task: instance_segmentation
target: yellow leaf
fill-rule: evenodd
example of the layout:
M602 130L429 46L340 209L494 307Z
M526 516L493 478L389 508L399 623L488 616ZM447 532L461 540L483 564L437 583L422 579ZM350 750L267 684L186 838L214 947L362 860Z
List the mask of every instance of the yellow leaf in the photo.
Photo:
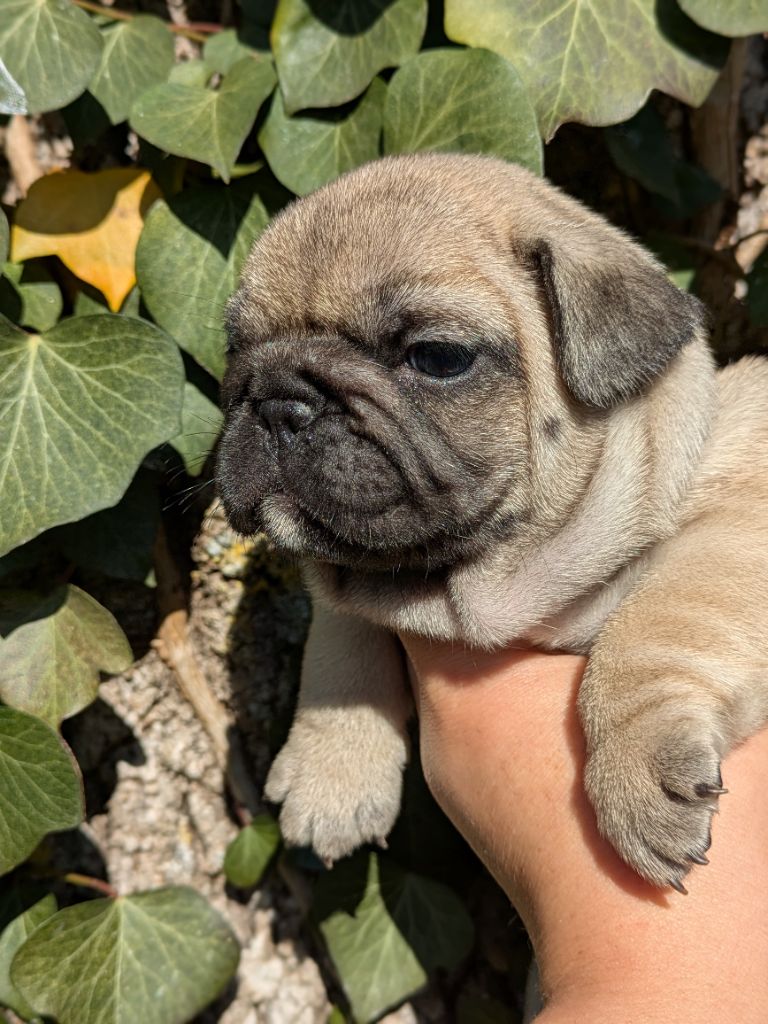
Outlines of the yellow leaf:
M148 171L135 168L119 168L90 173L75 171L57 172L44 176L33 184L17 210L11 236L11 259L16 262L40 256L56 255L80 279L92 285L104 294L112 311L117 311L135 283L135 252L146 211L161 194Z

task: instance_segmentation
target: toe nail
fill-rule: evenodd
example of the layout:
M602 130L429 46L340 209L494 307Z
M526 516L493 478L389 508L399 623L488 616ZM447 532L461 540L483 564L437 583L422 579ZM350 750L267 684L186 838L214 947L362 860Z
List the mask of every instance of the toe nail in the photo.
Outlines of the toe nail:
M689 854L689 859L694 863L700 865L709 865L709 860L705 855L695 854Z
M687 895L688 891L683 884L679 880L675 879L669 879L669 885L682 895Z
M710 796L718 796L728 793L728 790L721 785L717 786L710 784L702 783L696 785L695 790L698 796L703 797Z
M375 841L376 845L383 850L388 850L388 843L386 837L377 837Z
M334 862L333 858L329 857L322 858L322 862L324 866L327 870L331 870L333 866Z

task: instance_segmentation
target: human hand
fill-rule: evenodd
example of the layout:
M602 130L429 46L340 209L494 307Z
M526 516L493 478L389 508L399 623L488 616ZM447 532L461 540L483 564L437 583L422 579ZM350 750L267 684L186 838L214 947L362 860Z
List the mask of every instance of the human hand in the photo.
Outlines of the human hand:
M586 661L582 657L526 651L477 652L405 636L403 640L412 663L424 773L435 797L502 886L523 917L536 951L548 1007L538 1019L547 1024L578 1020L635 1022L765 1022L768 1018L768 806L764 785L768 772L768 731L754 737L726 760L723 773L730 792L715 823L710 866L695 869L687 880L690 896L653 888L632 872L599 835L582 784L584 745L574 703Z

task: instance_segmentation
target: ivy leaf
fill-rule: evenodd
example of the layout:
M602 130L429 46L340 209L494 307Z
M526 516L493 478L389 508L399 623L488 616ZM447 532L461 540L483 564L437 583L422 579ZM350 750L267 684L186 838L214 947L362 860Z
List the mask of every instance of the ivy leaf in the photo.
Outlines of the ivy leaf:
M236 286L242 265L252 244L267 224L268 216L262 201L244 184L226 188L211 186L188 190L166 202L159 202L150 213L137 250L137 273L144 302L156 321L171 332L180 345L217 379L223 375L225 363L224 305Z
M259 136L259 142L275 175L281 183L298 195L304 195L349 170L378 156L386 86L377 78L353 111L343 119L329 115L323 117L302 115L290 117L286 114L283 98L279 90L274 95L270 111Z
M112 615L89 595L73 585L64 585L47 594L21 591L0 591L0 700L14 708L36 716L56 729L64 718L70 717L94 701L97 695L101 672L116 673L129 667L133 659L128 641Z
M168 82L193 87L205 88L211 76L211 69L207 63L201 59L191 59L174 65L171 69L168 78Z
M208 37L203 46L203 60L210 71L226 75L237 62L247 57L254 59L264 59L262 55L258 53L258 47L250 44L248 33L242 30L226 29Z
M25 860L47 833L74 828L81 822L84 812L81 780L73 756L55 732L39 719L7 707L0 707L0 776L4 780L0 792L0 875Z
M102 573L116 579L144 581L152 567L154 542L160 517L160 506L157 482L154 474L140 469L117 505L57 529L56 539L62 552L79 566Z
M57 284L43 268L35 264L5 263L2 267L3 275L0 279L0 312L19 325L38 331L45 331L54 326L61 315L63 304L61 292Z
M421 988L436 968L454 969L468 953L473 941L473 925L459 897L446 886L407 871L375 854L355 856L341 863L317 883L314 913L357 1021L371 1021Z
M768 5L765 0L728 0L727 4L720 0L679 0L680 6L687 15L704 28L728 37L739 37L768 31Z
M54 894L48 894L31 907L21 913L5 928L0 936L0 1004L8 1007L24 1019L30 1019L35 1015L34 1011L18 992L11 981L9 971L11 962L17 950L26 940L36 927L56 913L57 905Z
M616 166L625 174L635 180L651 193L665 200L665 210L674 219L684 219L703 206L715 201L722 193L720 186L701 168L682 159L675 150L662 118L651 105L647 104L627 122L606 129L605 136L607 147Z
M147 210L161 194L148 171L133 167L112 169L91 173L72 171L47 175L35 182L17 210L12 231L12 257L16 262L40 256L58 256L75 275L98 289L105 295L113 312L117 311L135 283L135 250Z
M0 555L53 526L72 521L118 502L146 453L178 432L184 375L180 353L170 337L151 324L134 318L106 314L65 320L48 333L28 335L0 317L0 519Z
M396 72L389 85L384 115L384 150L389 153L408 153L426 150L457 151L497 155L542 173L542 147L534 112L524 87L514 67L502 57L483 49L438 49L424 52L411 59Z
M250 888L258 883L280 844L281 839L278 825L270 815L263 814L256 817L251 823L241 830L237 837L228 845L224 861L224 871L228 882L240 888Z
M756 260L752 269L746 277L748 286L747 303L751 321L757 326L768 327L768 250L763 250Z
M272 63L245 58L233 66L217 90L174 83L157 85L142 94L133 106L130 118L131 127L142 137L167 152L209 164L227 181L242 145L254 122L259 109L274 87L276 79Z
M362 93L378 72L387 67L395 67L418 52L426 28L427 0L345 0L341 3L330 0L279 0L273 23L271 39L286 111L290 114L307 107L331 107L350 101Z
M0 113L39 113L63 107L84 91L98 63L102 45L100 32L90 17L73 4L54 0L0 0L0 68L4 69L0 82Z
M637 0L629 5L618 0L597 4L590 0L536 0L445 0L445 29L450 40L495 51L512 62L526 85L537 113L541 133L548 142L562 122L574 121L591 125L606 125L626 120L642 106L653 88L659 89L695 107L703 102L727 57L728 43L700 28L680 11L675 0Z
M187 474L195 477L200 474L208 457L212 450L224 418L219 407L209 399L192 382L186 381L184 389L184 397L182 409L182 431L169 442L182 458Z
M137 15L126 21L116 22L102 30L104 43L98 68L89 85L89 91L102 106L114 125L125 120L135 99L151 86L166 80L174 61L173 37L161 19L151 16Z
M236 938L221 916L195 890L181 888L164 888L114 899L97 899L63 909L38 927L15 955L11 968L11 981L39 1014L54 1017L61 1024L185 1024L220 993L237 968L239 952Z

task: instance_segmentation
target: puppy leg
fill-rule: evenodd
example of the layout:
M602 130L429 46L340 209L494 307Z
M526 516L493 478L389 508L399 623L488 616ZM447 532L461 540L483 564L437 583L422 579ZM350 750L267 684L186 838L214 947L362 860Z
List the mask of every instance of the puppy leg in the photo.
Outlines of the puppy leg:
M298 709L287 741L271 768L264 793L269 800L283 803L279 823L287 844L312 846L320 857L329 862L345 856L364 843L374 840L382 843L393 826L400 807L403 769L408 757L407 720L411 711L410 692L406 684L403 652L395 635L355 617L338 614L316 604L305 651Z
M765 609L768 604L768 539L764 530L743 531L711 516L662 547L648 577L608 622L593 649L579 697L579 709L587 741L586 789L596 812L598 828L626 862L652 883L685 891L681 881L694 863L706 863L711 817L724 790L719 763L728 751L768 721L768 632L765 626Z

